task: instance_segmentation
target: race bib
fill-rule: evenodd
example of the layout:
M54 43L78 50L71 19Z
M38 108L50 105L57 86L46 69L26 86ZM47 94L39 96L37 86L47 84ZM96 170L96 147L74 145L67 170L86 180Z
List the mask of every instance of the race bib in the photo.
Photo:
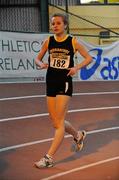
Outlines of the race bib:
M57 56L53 54L50 54L50 67L61 69L67 69L69 66L70 60L70 56L63 54L57 55Z

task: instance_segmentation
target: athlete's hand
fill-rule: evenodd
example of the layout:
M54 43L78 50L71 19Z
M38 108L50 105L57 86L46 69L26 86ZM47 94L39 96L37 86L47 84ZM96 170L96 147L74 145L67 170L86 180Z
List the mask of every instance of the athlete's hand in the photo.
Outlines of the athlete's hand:
M38 69L47 69L48 67L48 65L49 64L45 63L37 58L36 57L35 62L38 67Z
M40 62L37 63L38 69L47 69L48 68L48 64L46 63L44 63L40 61Z
M47 63L43 63L40 65L40 69L47 69L48 68L48 64Z
M68 67L69 72L68 72L67 76L72 76L76 74L78 70L76 66L75 67L69 68Z

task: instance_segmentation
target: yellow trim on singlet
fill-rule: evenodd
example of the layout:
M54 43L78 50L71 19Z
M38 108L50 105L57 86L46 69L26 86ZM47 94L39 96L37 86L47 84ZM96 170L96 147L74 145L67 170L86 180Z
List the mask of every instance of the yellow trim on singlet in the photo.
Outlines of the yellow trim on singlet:
M68 36L69 35L64 35L66 36L62 39L61 40L57 39L56 35L54 35L54 39L58 42L62 42L66 40Z
M48 43L47 44L47 48L49 46L50 36L47 38Z
M75 42L76 38L74 37L72 37L72 44L74 52L75 53L76 53L75 44Z

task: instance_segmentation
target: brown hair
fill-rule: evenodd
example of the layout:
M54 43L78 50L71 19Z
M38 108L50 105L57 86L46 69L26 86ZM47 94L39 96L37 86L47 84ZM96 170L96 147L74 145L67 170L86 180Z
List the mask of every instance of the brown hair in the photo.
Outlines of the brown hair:
M51 18L52 19L54 17L61 17L65 25L68 26L69 22L68 24L68 18L66 14L56 13L52 15Z

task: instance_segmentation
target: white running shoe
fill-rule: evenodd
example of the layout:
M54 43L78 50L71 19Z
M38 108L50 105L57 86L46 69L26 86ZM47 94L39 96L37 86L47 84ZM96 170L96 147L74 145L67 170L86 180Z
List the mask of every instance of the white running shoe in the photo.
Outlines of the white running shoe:
M51 157L47 157L47 155L44 156L44 157L39 160L41 161L36 162L35 165L37 168L46 168L44 167L48 168L53 166L53 161Z
M75 152L80 151L81 151L83 147L84 143L84 140L86 136L86 132L85 131L82 131L78 132L77 138L78 139L74 138L74 143L71 149L73 151L77 151Z

